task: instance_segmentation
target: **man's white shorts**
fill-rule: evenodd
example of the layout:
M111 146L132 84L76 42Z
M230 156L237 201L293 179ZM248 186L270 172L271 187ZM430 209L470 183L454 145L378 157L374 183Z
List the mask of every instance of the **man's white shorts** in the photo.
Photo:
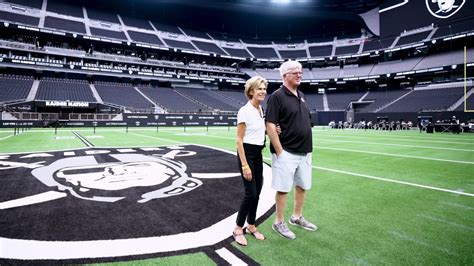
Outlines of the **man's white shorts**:
M309 190L311 188L312 174L312 153L307 153L295 154L284 151L278 156L272 152L272 188L280 192L290 192L293 186L298 186L305 190Z

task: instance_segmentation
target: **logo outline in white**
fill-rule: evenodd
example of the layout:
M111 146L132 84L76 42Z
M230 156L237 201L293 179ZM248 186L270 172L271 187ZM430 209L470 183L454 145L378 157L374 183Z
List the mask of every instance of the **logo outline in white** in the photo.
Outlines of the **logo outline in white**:
M450 17L457 13L464 5L466 1L467 0L461 0L461 3L456 5L456 0L452 0L452 2L450 5L449 2L446 6L446 0L429 0L425 0L426 6L428 10L433 16L438 18L445 19ZM433 11L429 2L431 1L431 3L438 3L438 8L440 8L436 11ZM445 1L440 6L440 1ZM447 15L441 15L437 13L442 13Z
M219 243L229 237L229 228L234 228L237 215L237 211L234 214L208 227L196 232L189 232L172 235L155 236L136 238L72 241L51 241L9 238L0 237L0 258L7 259L36 260L55 260L105 258L162 253L167 252L183 251L190 249L199 248ZM260 203L257 210L257 217L261 217L273 207L274 203L273 198L274 192L270 185L272 176L270 166L264 163L264 176L265 180L260 197ZM223 149L202 145L193 144L198 146L219 151L230 154L236 155L236 153ZM195 177L208 178L216 178L213 176L205 175L199 176ZM53 195L53 197L61 198L63 193L60 192L61 195ZM225 176L222 178L227 178L230 176Z

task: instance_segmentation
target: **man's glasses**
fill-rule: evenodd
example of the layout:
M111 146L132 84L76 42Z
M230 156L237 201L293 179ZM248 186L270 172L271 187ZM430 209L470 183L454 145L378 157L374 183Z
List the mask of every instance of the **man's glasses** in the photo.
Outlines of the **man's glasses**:
M295 71L297 72L288 72L288 74L297 75L303 75L303 72L299 71Z

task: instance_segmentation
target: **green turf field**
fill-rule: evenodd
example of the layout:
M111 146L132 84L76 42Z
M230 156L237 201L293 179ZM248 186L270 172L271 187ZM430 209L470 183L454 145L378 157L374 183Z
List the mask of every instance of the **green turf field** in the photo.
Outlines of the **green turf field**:
M474 134L420 133L416 130L391 132L346 130L315 128L313 132L314 147L313 158L313 189L307 193L304 217L320 226L316 233L294 228L297 240L289 241L275 234L272 230L273 215L259 226L261 232L267 236L267 240L261 243L247 236L249 247L234 246L257 262L266 265L319 265L323 264L368 265L474 265ZM127 131L123 128L97 128L95 135L92 129L59 129L56 136L53 129L32 129L13 137L13 130L1 129L0 134L0 153L63 150L86 147L71 131L76 131L97 147L134 147L155 146L185 143L206 145L235 151L235 128L189 128L171 128L134 128ZM214 264L204 253L180 256L124 262L119 264L143 265L148 264L182 265L187 264ZM292 205L289 201L286 218L291 214ZM264 156L269 163L270 154L267 147Z

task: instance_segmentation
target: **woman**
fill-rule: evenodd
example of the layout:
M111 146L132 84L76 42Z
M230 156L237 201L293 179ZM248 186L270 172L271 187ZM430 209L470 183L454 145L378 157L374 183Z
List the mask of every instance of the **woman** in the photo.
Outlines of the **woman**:
M240 207L233 235L236 242L241 245L246 246L247 242L244 233L250 234L258 240L265 240L265 236L261 233L257 231L255 224L256 214L259 198L263 183L263 167L262 150L264 146L265 138L265 128L264 113L260 104L265 99L267 86L267 82L263 77L256 76L248 80L245 85L245 95L249 100L246 105L239 109L237 120L237 144L238 160L245 189L245 194ZM246 219L247 221L247 226L244 231L243 227Z

